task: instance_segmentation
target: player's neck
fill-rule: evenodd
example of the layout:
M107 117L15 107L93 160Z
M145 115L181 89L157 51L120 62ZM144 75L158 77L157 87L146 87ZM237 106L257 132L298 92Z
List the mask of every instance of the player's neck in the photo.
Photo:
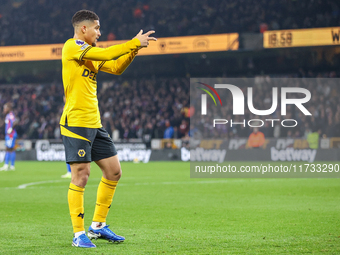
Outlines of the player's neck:
M75 33L73 38L76 39L81 40L86 42L86 41L83 35L78 35L80 34Z

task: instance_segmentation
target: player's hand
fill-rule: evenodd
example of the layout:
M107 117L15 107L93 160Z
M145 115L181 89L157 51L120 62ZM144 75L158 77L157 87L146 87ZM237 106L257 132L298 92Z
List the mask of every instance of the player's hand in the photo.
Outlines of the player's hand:
M147 32L148 33L143 34L143 30L140 30L140 31L134 38L140 39L139 40L141 44L140 48L141 47L147 47L149 45L149 41L151 40L155 41L158 40L154 37L150 37L148 36L152 34L156 32L152 30Z
M7 134L11 134L13 130L11 126L9 129L8 127Z

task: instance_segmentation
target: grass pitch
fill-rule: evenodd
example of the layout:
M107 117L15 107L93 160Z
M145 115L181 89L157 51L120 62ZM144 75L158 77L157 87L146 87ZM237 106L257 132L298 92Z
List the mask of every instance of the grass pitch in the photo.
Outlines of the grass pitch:
M117 189L107 222L117 234L125 236L126 240L123 244L113 244L103 240L94 241L97 249L84 249L72 247L72 231L67 202L67 193L69 181L59 177L67 171L63 162L17 162L16 171L0 172L0 221L1 225L0 254L196 254L291 254L310 253L340 254L340 179L189 179L189 163L175 162L154 162L146 164L122 163L123 175ZM97 188L101 175L99 168L93 163L89 181L85 191L85 220L86 228L90 225L93 214Z

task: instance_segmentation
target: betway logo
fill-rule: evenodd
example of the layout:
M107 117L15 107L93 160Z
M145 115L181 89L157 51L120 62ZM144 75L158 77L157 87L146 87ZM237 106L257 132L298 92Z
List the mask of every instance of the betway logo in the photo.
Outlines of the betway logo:
M282 150L278 150L273 147L271 149L271 160L276 161L280 160L281 161L303 161L314 162L317 150L307 149L298 150L291 148L287 148Z
M65 150L63 144L52 144L47 140L38 140L35 145L37 158L38 161L65 161Z
M51 149L47 151L37 150L37 160L40 161L65 161L65 152L64 150L60 151L57 151L53 149Z
M225 158L226 154L226 150L206 150L202 148L198 148L191 150L190 151L183 147L181 150L181 159L184 161L189 161L187 160L194 161L206 161L223 162Z
M119 156L120 161L132 161L137 158L138 158L139 161L146 163L148 163L150 159L151 154L151 150L142 149L140 150L132 150L128 148L125 148L121 150L117 150L118 158Z

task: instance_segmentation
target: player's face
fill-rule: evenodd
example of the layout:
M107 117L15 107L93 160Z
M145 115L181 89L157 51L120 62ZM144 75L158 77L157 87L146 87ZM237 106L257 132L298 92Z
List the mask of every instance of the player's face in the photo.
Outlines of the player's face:
M90 24L87 28L85 38L86 36L86 42L91 45L94 46L96 46L97 41L101 35L100 30L100 25L99 20L94 20L94 21L90 23Z

